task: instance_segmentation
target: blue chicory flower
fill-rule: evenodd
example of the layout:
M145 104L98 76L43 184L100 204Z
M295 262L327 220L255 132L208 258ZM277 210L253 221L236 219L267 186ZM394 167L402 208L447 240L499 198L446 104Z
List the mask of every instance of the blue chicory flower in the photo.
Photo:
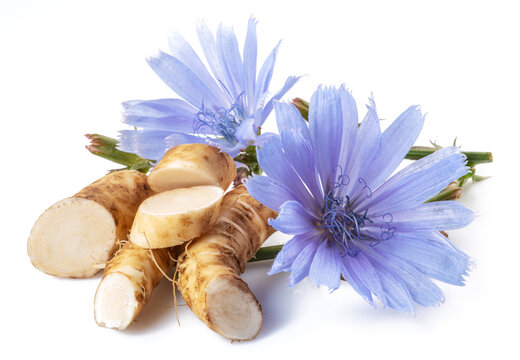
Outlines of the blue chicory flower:
M260 128L273 108L273 102L280 99L297 81L299 77L289 77L282 88L273 95L268 91L277 55L278 43L267 58L257 74L257 49L256 21L253 17L249 21L242 58L239 49L238 43L233 29L220 24L215 37L202 21L197 26L197 32L203 52L213 74L212 76L195 51L179 33L174 33L169 40L171 55L161 51L155 56L148 59L148 63L161 79L183 99L136 100L123 103L123 121L139 130L121 130L119 148L123 151L135 153L145 158L155 160L161 159L166 150L177 145L187 143L206 143L217 147L235 157L241 149L255 143Z
M266 140L257 151L259 164L268 176L256 176L245 182L250 195L270 208L279 211L278 218L269 222L274 228L294 237L285 244L273 263L270 275L283 271L290 272L289 287L308 276L315 285L325 285L332 291L339 287L341 276L370 303L374 304L374 295L385 306L407 312L415 312L414 302L428 307L443 302L443 294L430 278L462 286L472 261L445 238L439 231L461 228L470 223L474 217L471 211L455 201L424 202L444 189L451 182L467 173L466 158L457 147L444 148L411 164L390 176L402 161L420 133L423 123L423 117L418 106L410 106L382 134L374 102L371 98L366 116L359 126L356 104L350 93L342 86L338 89L320 86L311 99L308 126L294 105L277 102L275 108L279 134L266 134Z

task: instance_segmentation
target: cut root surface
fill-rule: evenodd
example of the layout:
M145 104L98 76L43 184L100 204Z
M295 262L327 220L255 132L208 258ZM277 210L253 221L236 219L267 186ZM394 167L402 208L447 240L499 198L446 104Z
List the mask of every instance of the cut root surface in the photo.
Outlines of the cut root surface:
M204 144L185 144L174 147L167 152L148 176L148 183L155 192L161 192L185 187L208 185L219 186L225 190L227 189L236 175L235 165L233 159L227 154L212 146Z
M176 284L186 303L195 314L211 329L232 340L250 340L257 336L262 326L262 313L261 308L254 295L239 275L245 268L246 262L253 256L265 240L274 230L267 223L268 219L276 217L276 212L262 205L248 194L245 186L239 186L225 195L221 207L219 218L212 229L182 249L178 257Z
M141 212L150 215L166 216L171 215L181 215L200 210L212 205L222 197L223 192L220 188L213 186L198 186L196 187L184 188L162 193L149 198L143 202L139 210Z
M150 299L155 288L160 282L164 275L171 269L173 262L172 249L159 249L153 250L140 247L127 241L108 263L103 277L96 292L94 304L95 321L101 326L123 330L131 323Z
M174 189L195 186L210 185L219 186L218 181L208 174L202 173L199 169L171 168L162 168L164 169L159 169L154 172L149 181L155 192L162 192Z
M215 279L208 284L206 298L209 320L212 324L217 332L228 338L235 340L249 340L255 338L261 329L262 323L262 313L260 305L245 283L238 279L222 277Z
M34 266L44 272L54 276L79 278L92 276L99 270L100 265L108 260L113 251L116 240L116 226L112 215L101 205L95 201L79 198L67 198L55 204L44 212L36 222L30 234L28 242L28 254Z
M138 209L130 235L130 240L137 245L150 248L161 248L175 246L199 236L210 228L217 219L224 190L216 186L194 186L194 187L171 190L157 194L145 200Z
M138 301L136 300L135 287L132 281L124 275L116 272L108 275L104 277L97 290L94 303L95 313L95 320L101 326L118 329L125 329L133 320L137 313L139 305Z

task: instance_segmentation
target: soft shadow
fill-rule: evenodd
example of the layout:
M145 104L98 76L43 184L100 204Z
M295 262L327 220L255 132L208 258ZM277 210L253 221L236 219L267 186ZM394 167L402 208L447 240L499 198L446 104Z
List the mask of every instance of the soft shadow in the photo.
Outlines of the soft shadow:
M343 312L342 313L346 320L353 320L363 322L363 321L370 322L383 322L401 320L412 320L416 317L412 314L403 313L393 310L389 308L383 308L379 306L375 308L366 303L363 299L359 298L356 303L349 304L348 310Z
M425 325L434 322L439 318L439 311L442 311L442 304L437 305L437 306L425 307L415 304L415 313L404 313L390 308L386 308L381 304L379 302L375 308L369 304L356 294L349 294L348 305L343 308L345 310L338 312L338 316L343 317L347 321L371 322L375 324L387 323L406 322ZM352 291L354 289L347 289Z
M293 312L294 294L287 290L287 276L283 274L279 274L271 276L267 275L272 262L260 262L248 264L246 271L242 277L247 283L261 305L263 314L263 325L257 339L261 339L273 335L287 324Z

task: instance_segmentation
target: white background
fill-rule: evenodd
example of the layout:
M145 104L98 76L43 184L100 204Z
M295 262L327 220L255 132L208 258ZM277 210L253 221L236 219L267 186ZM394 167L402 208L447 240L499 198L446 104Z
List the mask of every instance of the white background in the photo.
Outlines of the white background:
M518 176L517 172L520 86L519 12L513 1L433 1L429 2L273 1L0 1L0 99L2 175L2 226L1 297L2 358L80 359L107 358L131 359L174 358L271 358L313 356L352 359L442 359L483 357L499 359L518 358L519 284ZM120 102L131 99L150 99L175 96L148 67L144 59L158 49L167 50L167 35L174 27L196 46L195 21L205 17L213 30L220 21L233 25L242 43L247 22L252 13L258 18L259 56L262 61L277 41L283 39L274 77L274 90L290 75L308 75L287 95L308 98L319 83L346 84L356 97L361 114L367 97L373 92L384 127L410 104L420 104L428 116L419 144L433 140L448 146L456 135L463 150L494 151L495 163L477 168L480 175L492 175L492 179L468 187L461 201L480 215L471 226L449 234L452 241L477 260L465 287L440 284L447 298L441 307L419 309L415 317L371 307L346 284L332 294L304 283L295 289L286 290L287 274L267 277L268 263L250 265L243 276L263 306L264 326L257 340L233 344L205 327L185 305L178 308L181 327L176 322L169 282L162 283L145 309L129 329L122 332L98 327L93 320L93 296L101 275L85 280L67 280L50 277L33 268L26 254L26 239L35 220L51 204L73 194L115 166L86 152L84 133L95 132L115 136L120 128Z

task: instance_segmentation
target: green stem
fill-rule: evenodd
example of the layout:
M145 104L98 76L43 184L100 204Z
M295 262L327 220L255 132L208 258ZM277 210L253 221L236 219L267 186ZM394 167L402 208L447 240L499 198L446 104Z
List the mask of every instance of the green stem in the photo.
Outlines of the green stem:
M274 259L281 249L282 249L283 245L276 245L274 246L269 246L260 248L252 259L249 260L249 262L255 262L265 260L270 260Z
M493 157L491 152L463 152L466 156L468 160L467 166L473 167L478 164L489 163L493 161ZM440 148L418 146L414 146L408 153L404 158L412 160L417 160L422 158L431 154ZM299 111L302 116L305 120L308 120L310 102L304 100L300 98L294 98L291 102Z
M234 187L238 186L243 183L244 179L254 174L258 175L262 174L262 170L258 163L256 151L256 146L250 145L245 149L238 155L234 159L234 160L243 164L248 167L243 167L237 168L237 175L234 181Z
M444 201L450 200L454 200L458 199L462 195L463 189L462 187L458 186L458 181L455 181L453 186L449 186L445 189L440 192L440 193L426 201L427 202Z
M105 136L97 134L88 134L84 135L91 141L91 144L85 147L93 154L111 161L125 166L126 167L120 170L128 169L135 170L146 173L154 166L152 160L145 159L135 154L121 151L117 149L118 140Z
M474 173L474 169L471 169L467 174L463 176L451 183L443 190L440 193L425 202L445 201L449 200L454 201L461 197L463 190L462 186L467 180L476 176ZM282 249L283 245L277 245L273 246L269 246L260 248L255 255L249 262L254 262L266 260L270 260L274 259L281 249ZM484 179L483 177L479 177L478 181Z
M493 157L491 152L463 152L466 156L468 160L468 166L472 167L473 166L479 164L485 163L489 163L493 161ZM417 160L429 155L438 150L438 149L431 147L413 146L405 157L407 159L413 160Z

